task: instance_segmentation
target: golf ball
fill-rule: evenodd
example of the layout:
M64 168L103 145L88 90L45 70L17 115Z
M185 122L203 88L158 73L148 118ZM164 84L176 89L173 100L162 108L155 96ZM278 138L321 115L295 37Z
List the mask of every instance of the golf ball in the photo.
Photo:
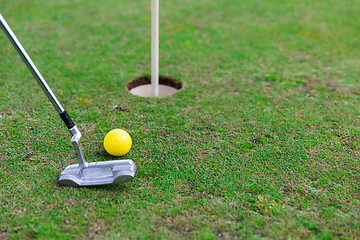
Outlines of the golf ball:
M132 140L130 136L125 130L119 129L114 129L109 132L106 135L104 139L104 147L107 152L111 155L116 156L122 156L129 152L130 149L132 145Z

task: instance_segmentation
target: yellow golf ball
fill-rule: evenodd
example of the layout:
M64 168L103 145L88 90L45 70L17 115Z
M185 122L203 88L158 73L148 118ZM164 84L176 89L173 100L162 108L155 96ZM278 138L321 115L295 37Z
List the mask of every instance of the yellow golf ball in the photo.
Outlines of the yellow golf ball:
M114 129L109 132L106 135L104 139L104 147L107 152L111 155L116 156L122 156L129 152L130 149L132 145L132 140L130 136L125 130L119 129Z

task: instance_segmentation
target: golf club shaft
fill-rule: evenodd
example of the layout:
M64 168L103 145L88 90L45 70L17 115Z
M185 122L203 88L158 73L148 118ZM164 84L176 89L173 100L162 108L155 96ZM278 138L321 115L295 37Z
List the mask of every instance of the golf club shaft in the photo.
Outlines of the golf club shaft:
M20 56L23 60L43 90L48 98L59 114L60 116L67 126L69 130L70 129L75 126L75 125L70 118L48 85L23 47L3 17L0 12L0 20L1 24L0 26L3 30L6 35L17 51Z

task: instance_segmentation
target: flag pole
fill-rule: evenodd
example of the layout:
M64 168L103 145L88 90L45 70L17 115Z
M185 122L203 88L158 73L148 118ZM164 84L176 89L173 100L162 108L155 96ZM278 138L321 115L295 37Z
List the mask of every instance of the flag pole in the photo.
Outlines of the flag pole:
M153 96L158 97L159 95L159 0L152 0L151 5L151 83Z

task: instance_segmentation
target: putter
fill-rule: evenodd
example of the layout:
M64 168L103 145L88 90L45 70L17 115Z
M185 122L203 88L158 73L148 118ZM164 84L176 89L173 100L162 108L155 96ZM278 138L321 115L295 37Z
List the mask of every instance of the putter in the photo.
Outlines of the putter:
M71 141L72 144L75 149L78 164L70 165L63 170L58 180L59 185L64 186L88 186L114 184L124 183L133 180L137 172L137 168L132 160L119 160L99 162L94 162L88 163L85 158L80 146L80 139L82 135L79 129L73 122L52 91L49 87L46 82L13 32L1 14L0 16L1 27L33 75L68 128L72 136Z

